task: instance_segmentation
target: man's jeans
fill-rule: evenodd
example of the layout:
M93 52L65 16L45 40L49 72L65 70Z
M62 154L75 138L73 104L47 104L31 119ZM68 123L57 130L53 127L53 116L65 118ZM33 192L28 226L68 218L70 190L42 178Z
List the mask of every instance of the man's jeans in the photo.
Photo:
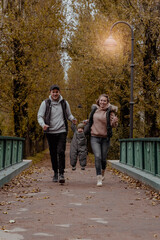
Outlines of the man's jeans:
M102 175L101 169L105 170L106 168L107 158L107 154L109 149L110 143L110 139L108 138L104 138L91 136L91 145L94 155L95 159L95 163L96 173L98 175Z
M46 134L49 146L50 153L52 166L53 171L57 173L59 169L59 174L63 174L64 173L65 165L65 158L66 140L67 134L64 132L65 133L51 134L48 133Z

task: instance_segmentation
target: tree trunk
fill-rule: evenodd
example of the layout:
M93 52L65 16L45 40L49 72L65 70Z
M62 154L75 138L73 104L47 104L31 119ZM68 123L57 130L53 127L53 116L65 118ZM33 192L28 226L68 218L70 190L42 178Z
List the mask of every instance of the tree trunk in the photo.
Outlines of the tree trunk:
M28 105L26 101L27 93L27 85L25 76L22 75L22 71L21 70L23 67L23 61L24 53L20 43L19 40L15 39L14 38L13 43L14 58L15 70L15 77L13 81L13 92L14 102L13 107L14 121L14 125L15 135L19 137L26 137L28 119L28 115L27 111Z
M160 129L158 128L157 121L157 114L156 109L158 109L157 92L156 94L157 89L155 86L158 81L158 77L153 69L153 63L158 60L158 55L156 47L156 40L153 40L153 36L151 34L151 26L147 26L145 31L146 35L146 41L145 45L147 46L144 58L143 57L144 65L144 77L143 81L144 95L145 115L145 136L148 137L158 137L160 133Z

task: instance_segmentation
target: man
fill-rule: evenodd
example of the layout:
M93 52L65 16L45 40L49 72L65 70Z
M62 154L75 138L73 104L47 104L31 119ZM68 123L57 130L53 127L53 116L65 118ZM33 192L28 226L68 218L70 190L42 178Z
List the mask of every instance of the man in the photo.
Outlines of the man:
M48 141L51 159L52 166L53 172L54 170L53 182L55 182L64 183L65 181L64 175L65 163L65 158L66 140L68 128L68 124L67 120L69 120L75 124L76 124L76 120L72 114L71 113L70 107L67 101L63 99L63 98L60 94L60 89L58 85L52 85L50 89L50 94L49 99L44 100L41 104L39 109L37 119L38 117L38 122L43 129L46 134L47 139Z

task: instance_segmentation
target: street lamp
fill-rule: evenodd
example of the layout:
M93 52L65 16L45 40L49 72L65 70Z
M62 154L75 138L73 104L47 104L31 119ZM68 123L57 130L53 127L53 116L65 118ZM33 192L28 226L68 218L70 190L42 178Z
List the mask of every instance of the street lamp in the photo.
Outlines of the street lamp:
M131 85L130 102L130 138L133 138L133 104L134 106L133 97L133 88L134 72L134 65L133 61L134 51L134 35L133 26L132 26L128 23L124 21L119 21L115 23L111 26L110 30L110 34L109 38L105 41L105 45L108 46L113 47L117 45L116 41L114 39L111 34L112 32L112 28L113 30L114 26L120 23L128 25L131 30L131 66L130 64L131 70Z

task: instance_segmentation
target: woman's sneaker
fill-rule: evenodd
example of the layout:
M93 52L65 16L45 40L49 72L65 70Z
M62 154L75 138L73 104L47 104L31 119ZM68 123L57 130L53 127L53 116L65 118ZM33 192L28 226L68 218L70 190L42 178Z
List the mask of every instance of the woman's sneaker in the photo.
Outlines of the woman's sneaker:
M97 175L97 186L100 187L102 186L102 175Z

